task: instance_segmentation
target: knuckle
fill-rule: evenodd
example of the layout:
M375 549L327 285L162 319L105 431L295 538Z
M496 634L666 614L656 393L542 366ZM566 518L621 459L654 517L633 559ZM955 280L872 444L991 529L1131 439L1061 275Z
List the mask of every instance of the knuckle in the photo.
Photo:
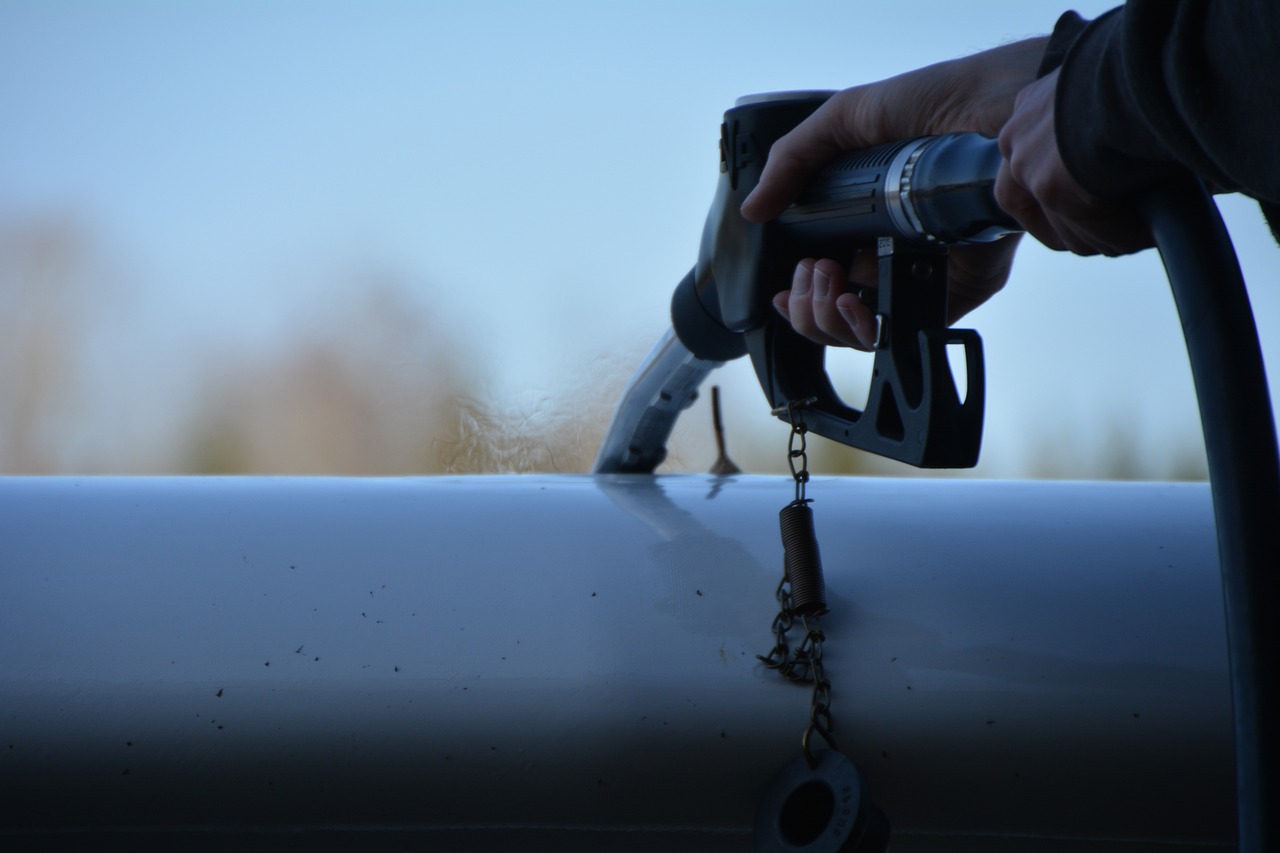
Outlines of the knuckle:
M1014 141L1014 123L1011 119L1002 126L997 137L997 144L999 150L1006 161L1011 162L1015 148Z

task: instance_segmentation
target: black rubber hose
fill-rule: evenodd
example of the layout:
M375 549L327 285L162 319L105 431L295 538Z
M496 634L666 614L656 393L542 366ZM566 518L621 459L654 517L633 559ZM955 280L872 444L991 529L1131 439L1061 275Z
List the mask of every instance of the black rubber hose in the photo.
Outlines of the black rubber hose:
M1265 373L1252 310L1232 244L1216 208L1201 185L1191 181L1154 192L1141 203L1162 257L1182 324L1201 415L1216 522L1225 605L1234 712L1239 848L1244 853L1280 851L1280 802L1277 798L1277 730L1280 720L1276 681L1280 628L1280 459Z

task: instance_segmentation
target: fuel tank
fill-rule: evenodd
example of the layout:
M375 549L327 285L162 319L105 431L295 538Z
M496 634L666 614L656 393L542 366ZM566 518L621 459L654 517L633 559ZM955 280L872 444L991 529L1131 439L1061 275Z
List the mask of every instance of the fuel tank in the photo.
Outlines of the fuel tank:
M765 668L782 562L777 513L794 496L790 479L756 476L559 475L367 479L281 478L0 478L0 835L7 848L219 848L229 842L272 849L747 850L754 811L773 774L799 754L811 693ZM836 736L892 825L892 851L1233 850L1234 802L1230 689L1213 517L1207 485L816 478L808 485L826 572L825 656Z

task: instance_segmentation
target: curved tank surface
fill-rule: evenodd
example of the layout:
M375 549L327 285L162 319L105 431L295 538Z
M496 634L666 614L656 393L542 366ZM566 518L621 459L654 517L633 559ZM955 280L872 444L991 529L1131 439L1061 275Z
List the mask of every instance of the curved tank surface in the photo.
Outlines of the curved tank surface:
M282 478L0 478L0 798L5 844L176 846L239 844L310 849L749 850L753 812L772 776L798 754L810 693L763 668L755 655L769 651L782 558L776 514L794 495L789 478L590 475L366 479ZM1210 492L1203 484L1096 484L817 478L810 483L831 611L823 620L836 735L893 826L893 851L1233 850L1234 804L1230 690Z

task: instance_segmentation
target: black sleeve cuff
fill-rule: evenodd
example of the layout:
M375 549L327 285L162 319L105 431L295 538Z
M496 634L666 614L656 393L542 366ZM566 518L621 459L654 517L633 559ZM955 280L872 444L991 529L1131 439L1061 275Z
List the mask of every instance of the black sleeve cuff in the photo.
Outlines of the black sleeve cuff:
M1055 25L1042 60L1036 74L1037 79L1042 78L1061 66L1068 50L1071 45L1089 23L1073 10L1062 14Z
M1055 128L1060 154L1069 173L1090 193L1103 198L1125 198L1176 175L1178 168L1161 139L1155 135L1133 90L1123 48L1125 16L1123 7L1111 11L1086 24L1071 43L1060 70L1055 99Z

